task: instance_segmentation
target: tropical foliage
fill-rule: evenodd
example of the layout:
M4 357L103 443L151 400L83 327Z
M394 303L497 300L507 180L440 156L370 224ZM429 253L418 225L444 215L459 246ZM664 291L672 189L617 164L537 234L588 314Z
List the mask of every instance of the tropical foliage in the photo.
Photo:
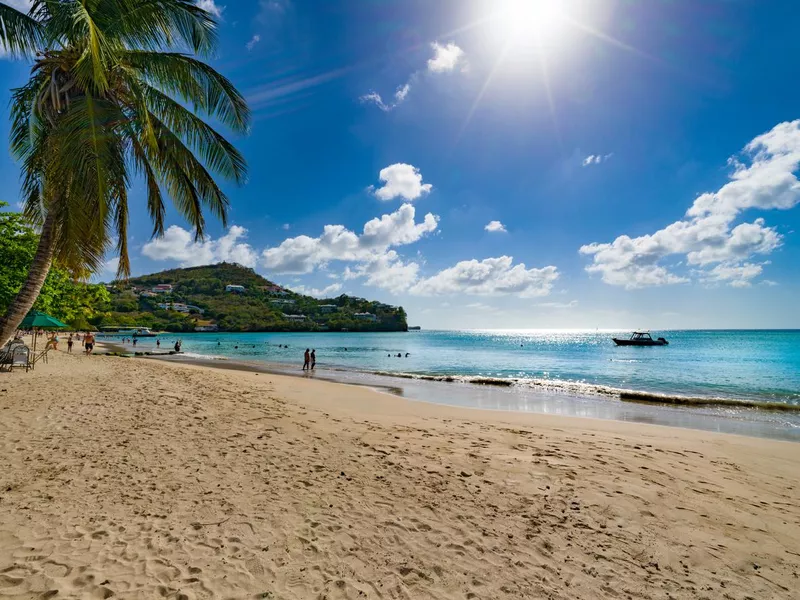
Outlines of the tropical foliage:
M212 174L240 183L246 178L245 160L224 136L195 114L201 113L239 134L248 131L250 114L244 99L230 82L202 60L216 45L214 17L190 0L33 0L29 16L11 13L5 5L0 12L3 29L1 40L7 48L21 52L37 49L29 81L13 91L12 105L11 150L22 166L22 189L25 215L41 229L40 241L28 278L0 324L0 337L6 337L33 302L52 262L74 273L97 272L112 244L119 256L119 276L127 276L130 268L127 243L128 189L133 178L142 177L146 188L146 206L156 235L163 233L166 195L201 239L205 230L205 211L226 223L228 200Z
M54 267L48 274L34 308L56 317L78 329L85 329L91 326L91 322L101 320L110 307L111 296L104 286L88 284L74 280L67 271ZM21 214L12 212L0 212L0 311L5 310L21 287L32 262L38 243L38 235ZM7 204L0 202L0 208Z
M166 331L193 331L197 325L217 324L224 331L340 331L346 329L353 331L406 331L406 312L401 308L343 295L336 298L322 300L287 291L284 295L277 295L271 291L273 284L250 269L232 263L221 263L216 265L171 270L115 283L112 291L111 310L98 325L107 326L144 326ZM203 314L182 314L176 311L159 309L158 304L183 303L203 309ZM173 293L150 296L152 288L160 284L172 284ZM242 294L225 292L226 285L242 285L246 289ZM376 316L375 323L355 317L355 313L370 313ZM304 315L308 318L298 322L288 320L283 314ZM286 300L292 304L275 304Z

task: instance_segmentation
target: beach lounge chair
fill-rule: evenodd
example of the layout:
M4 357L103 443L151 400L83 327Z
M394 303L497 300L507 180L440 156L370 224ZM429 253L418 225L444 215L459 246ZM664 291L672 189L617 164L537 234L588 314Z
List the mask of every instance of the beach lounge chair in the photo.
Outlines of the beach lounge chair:
M0 350L0 369L6 366L10 372L15 367L24 367L27 373L31 365L30 356L30 349L23 343L18 341L9 343Z

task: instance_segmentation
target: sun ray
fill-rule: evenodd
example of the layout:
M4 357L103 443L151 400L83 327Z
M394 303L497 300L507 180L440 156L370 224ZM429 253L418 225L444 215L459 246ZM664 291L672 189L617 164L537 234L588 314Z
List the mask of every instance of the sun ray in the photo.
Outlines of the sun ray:
M472 119L477 108L490 85L493 78L502 64L512 45L510 39L504 46L498 58L476 97L471 107L459 134L456 139L461 138Z

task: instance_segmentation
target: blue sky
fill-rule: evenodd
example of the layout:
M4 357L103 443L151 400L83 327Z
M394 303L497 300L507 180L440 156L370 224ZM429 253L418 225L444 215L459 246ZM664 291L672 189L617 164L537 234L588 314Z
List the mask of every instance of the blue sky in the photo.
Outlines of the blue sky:
M170 211L166 237L153 241L139 181L131 192L132 267L135 275L177 266L236 260L297 291L353 294L406 306L410 322L427 328L800 327L797 307L800 204L800 79L799 3L789 1L725 0L395 0L203 0L204 6L219 13L221 46L212 62L246 94L255 115L251 135L235 141L248 160L250 175L245 187L226 186L232 205L229 230L212 223L206 243L195 244L182 219ZM6 201L17 202L19 171L7 154L0 159ZM4 91L23 81L29 66L4 59L0 64Z

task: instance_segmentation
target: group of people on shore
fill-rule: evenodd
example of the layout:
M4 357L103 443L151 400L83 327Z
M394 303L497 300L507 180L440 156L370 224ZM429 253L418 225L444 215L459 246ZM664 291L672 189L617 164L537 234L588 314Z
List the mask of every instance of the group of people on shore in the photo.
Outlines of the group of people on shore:
M303 370L314 370L316 362L316 352L314 348L310 350L307 348L304 354L304 361Z
M86 332L82 337L80 333L70 334L69 333L66 341L68 353L72 353L75 341L80 341L86 355L92 355L95 343L95 335L91 332ZM58 333L54 332L47 340L45 348L47 350L52 349L57 351L60 340Z

